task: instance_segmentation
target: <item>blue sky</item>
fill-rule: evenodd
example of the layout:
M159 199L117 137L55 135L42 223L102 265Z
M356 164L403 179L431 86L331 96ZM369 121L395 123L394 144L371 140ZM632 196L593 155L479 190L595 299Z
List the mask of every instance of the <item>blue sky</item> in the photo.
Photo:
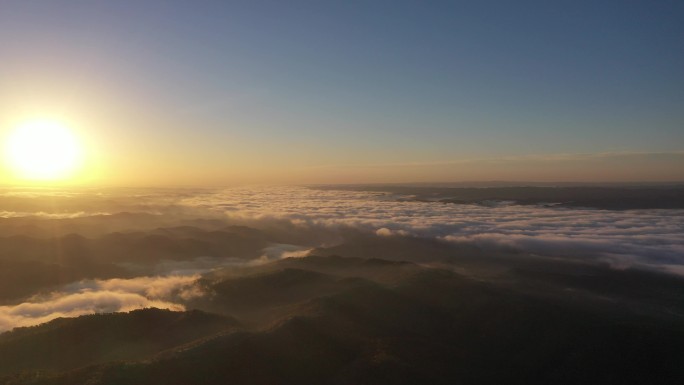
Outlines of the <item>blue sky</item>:
M524 159L562 154L652 154L660 160L666 154L668 164L653 164L673 170L662 178L680 180L684 137L684 3L677 1L278 1L3 1L0 5L1 104L6 126L17 116L29 114L60 114L89 134L113 174L123 174L134 158L154 173L159 164L209 178L244 179L246 175L292 175L292 181L331 181L312 171L323 166L346 175L341 181L371 181L376 175L363 170L397 164L390 180L420 180L422 171L400 170L402 164L442 164L430 177L444 180L536 178L513 170L462 173L443 164L520 157ZM646 175L622 173L624 179L648 179ZM561 173L557 179L579 179ZM548 179L554 175L547 172L536 179Z

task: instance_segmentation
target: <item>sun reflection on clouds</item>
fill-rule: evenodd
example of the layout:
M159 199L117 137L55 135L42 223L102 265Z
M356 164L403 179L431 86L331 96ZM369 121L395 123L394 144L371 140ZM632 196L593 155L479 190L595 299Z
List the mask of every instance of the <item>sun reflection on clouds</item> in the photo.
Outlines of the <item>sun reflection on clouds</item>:
M37 325L61 317L75 317L81 315L97 313L126 312L133 310L152 307L180 311L186 308L173 298L187 299L202 295L193 285L200 275L196 275L178 276L140 277L129 279L91 280L77 282L64 286L59 290L46 295L36 296L20 304L0 306L0 332L16 327Z

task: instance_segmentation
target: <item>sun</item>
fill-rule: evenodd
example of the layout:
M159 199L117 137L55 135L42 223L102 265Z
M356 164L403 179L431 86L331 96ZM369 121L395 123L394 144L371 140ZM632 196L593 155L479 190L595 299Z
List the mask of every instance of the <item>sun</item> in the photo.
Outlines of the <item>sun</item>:
M9 135L5 144L5 155L8 166L14 172L18 178L28 180L51 181L67 179L77 170L82 161L82 151L81 146L75 134L65 125L57 121L43 120L35 120L18 125Z

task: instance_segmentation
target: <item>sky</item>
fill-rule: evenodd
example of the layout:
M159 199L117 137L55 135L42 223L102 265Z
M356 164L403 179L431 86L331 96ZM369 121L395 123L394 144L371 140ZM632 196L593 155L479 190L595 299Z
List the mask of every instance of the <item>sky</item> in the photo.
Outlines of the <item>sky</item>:
M0 139L23 121L38 118L59 119L76 132L84 147L85 163L78 178L64 182L116 185L224 185L244 183L358 183L464 181L683 181L684 169L684 4L680 1L256 1L0 1ZM4 167L0 183L18 183Z

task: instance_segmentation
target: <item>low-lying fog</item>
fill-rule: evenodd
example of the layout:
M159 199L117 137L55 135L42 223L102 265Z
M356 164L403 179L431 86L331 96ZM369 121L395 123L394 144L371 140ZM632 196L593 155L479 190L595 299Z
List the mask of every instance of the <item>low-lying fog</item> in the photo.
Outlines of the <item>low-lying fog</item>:
M93 313L125 311L148 307L184 309L188 301L208 294L195 282L209 271L257 265L282 258L341 253L415 262L448 264L459 258L488 258L489 253L505 259L491 260L491 269L517 258L542 258L608 266L617 270L645 270L667 274L684 275L684 209L651 209L607 210L556 205L552 201L541 204L518 204L515 200L456 203L452 201L422 199L396 192L323 189L303 187L261 187L222 189L127 189L66 191L48 190L4 190L0 197L0 271L0 332L19 326L30 326L56 318ZM399 241L428 242L433 247L410 253Z

